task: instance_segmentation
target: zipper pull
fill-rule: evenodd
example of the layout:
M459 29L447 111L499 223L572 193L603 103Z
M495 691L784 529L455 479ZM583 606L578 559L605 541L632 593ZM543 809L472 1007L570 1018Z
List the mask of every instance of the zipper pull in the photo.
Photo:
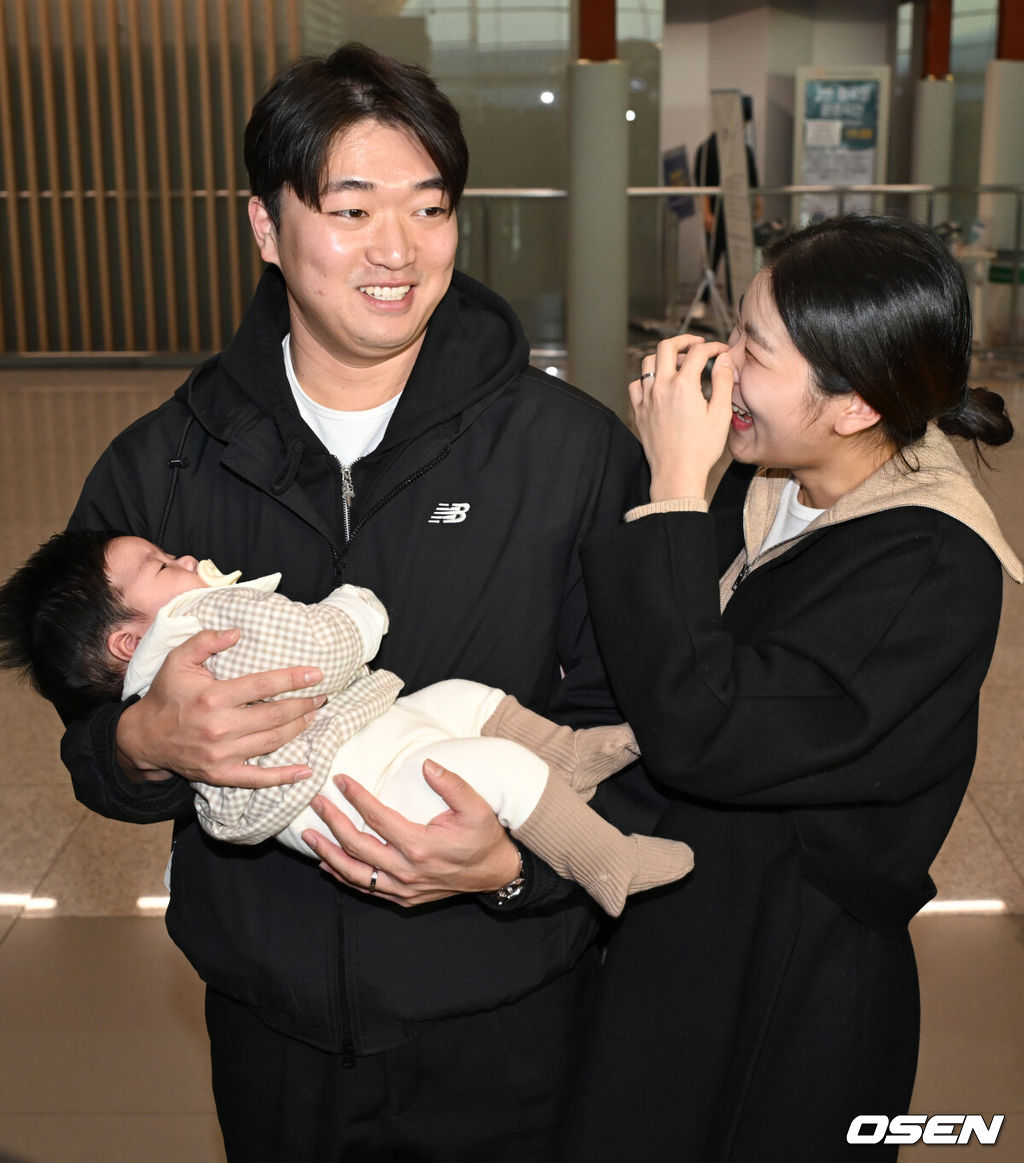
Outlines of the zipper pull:
M750 569L749 561L745 561L737 577L732 586L732 592L735 592L740 584L746 577Z
M343 505L342 515L343 523L343 535L346 546L350 539L351 531L351 508L355 495L354 485L351 470L351 465L340 465L341 479L341 490Z

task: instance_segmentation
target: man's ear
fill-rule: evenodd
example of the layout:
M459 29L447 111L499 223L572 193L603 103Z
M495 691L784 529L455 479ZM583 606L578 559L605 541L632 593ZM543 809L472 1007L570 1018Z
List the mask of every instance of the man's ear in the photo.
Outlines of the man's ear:
M108 651L116 658L126 663L130 661L138 646L142 636L132 624L125 624L112 631L108 636L106 642Z
M277 231L272 219L263 203L254 196L249 199L248 208L249 220L262 258L265 262L279 264L277 245Z
M856 392L852 392L840 398L841 402L833 420L835 432L841 436L851 436L871 428L881 420L880 414Z

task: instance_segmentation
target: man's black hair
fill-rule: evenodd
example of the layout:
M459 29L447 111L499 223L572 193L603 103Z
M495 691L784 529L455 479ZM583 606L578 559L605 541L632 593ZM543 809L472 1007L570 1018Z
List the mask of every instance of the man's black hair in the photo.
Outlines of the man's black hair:
M252 194L259 199L275 226L280 226L280 196L287 184L303 204L318 211L327 180L330 152L339 139L357 123L369 118L389 127L404 130L417 140L436 166L451 211L456 210L468 176L468 149L456 109L422 68L389 58L360 43L345 43L327 57L304 56L283 69L255 105L244 134L244 157Z

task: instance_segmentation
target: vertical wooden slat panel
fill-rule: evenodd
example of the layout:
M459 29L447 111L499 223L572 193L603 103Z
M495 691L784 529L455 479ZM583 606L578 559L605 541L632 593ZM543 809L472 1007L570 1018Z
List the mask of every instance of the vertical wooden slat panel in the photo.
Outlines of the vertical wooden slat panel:
M179 142L183 201L183 237L182 241L188 311L188 332L191 351L199 351L199 292L196 267L196 250L195 219L192 192L194 188L191 154L191 140L189 115L187 42L185 24L185 0L175 0L174 21L178 125L177 132Z
M267 80L302 47L302 0L213 0L157 0L3 0L0 9L0 155L4 270L0 274L0 351L198 351L224 343L263 267L255 246L247 245L246 180L237 163L242 125Z
M116 0L106 0L106 44L110 93L109 100L109 137L112 149L114 186L113 191L117 229L117 254L120 283L118 294L123 322L124 344L128 351L136 349L135 300L131 262L132 242L128 213L128 198L125 153L124 112L120 65L120 47Z
M226 220L231 326L236 325L242 313L242 278L239 242L240 229L238 192L236 182L236 167L234 161L237 149L234 110L231 43L228 4L222 3L219 7L218 39L220 43L220 72L221 156L225 159L226 181Z
M25 306L26 301L23 263L20 243L19 186L13 145L14 139L13 96L9 88L10 71L7 67L10 49L7 36L5 15L0 17L0 59L4 66L0 73L0 147L6 179L5 187L6 219L10 259L10 267L2 281L9 290L14 324L13 340L17 350L24 351L28 348L27 322Z
M70 322L62 190L63 186L56 131L56 100L53 58L54 50L50 0L40 0L36 7L39 17L39 53L42 100L42 120L46 149L48 191L51 207L51 236L53 248L53 271L48 273L43 266L45 259L41 252L35 260L40 267L37 278L44 288L51 277L55 295L55 308L59 350L65 352L70 349Z
M289 0L289 24L288 55L289 59L293 59L301 52L302 44L300 17L300 0Z
M209 313L212 343L215 348L223 345L219 263L217 259L218 238L217 232L216 181L214 158L214 133L210 73L210 45L208 31L208 14L206 0L199 0L197 13L200 129L203 166L202 189L206 207L205 222L207 277L209 292Z
M166 97L166 76L164 66L164 46L162 24L163 0L151 0L151 31L153 50L154 118L157 143L159 196L161 209L162 275L166 286L165 313L169 351L180 351L180 342L177 304L173 217L169 165L170 149L168 139L169 116Z
M265 25L264 38L266 57L266 75L264 79L266 84L276 73L278 68L277 57L275 6L274 0L265 0Z
M247 118L256 99L256 90L254 56L257 47L254 32L254 23L252 5L252 0L241 0L240 14L241 36L240 46L242 61L242 102Z
M131 0L127 6L128 16L127 23L130 66L132 113L136 159L136 175L140 241L140 259L142 284L145 348L151 351L157 346L156 324L155 283L152 252L153 245L149 196L150 192L147 157L147 132L149 121L146 105L139 20L139 0Z
M79 130L78 126L77 73L75 66L75 43L70 0L61 0L60 16L65 88L65 124L62 131L68 143L72 226L77 295L76 310L78 314L82 348L88 350L92 345L92 313L88 282L88 257L83 196L84 188Z
M39 190L35 109L32 81L29 26L25 0L19 0L16 10L21 105L20 117L25 139L24 144L30 251L33 256L32 280L38 342L40 348L46 351L51 343L45 289L45 280L42 265L43 248Z
M99 284L103 349L114 350L113 314L110 272L112 265L107 222L105 168L103 158L103 137L98 76L98 49L95 30L96 16L93 0L84 0L83 8L84 38L84 53L89 112L89 141L95 204L97 267L96 273Z
M257 46L254 34L254 26L252 0L242 0L241 21L242 34L241 49L243 65L243 98L246 120L250 114L256 99L255 66L254 60ZM251 241L249 247L251 281L254 286L262 271L262 260L256 247Z

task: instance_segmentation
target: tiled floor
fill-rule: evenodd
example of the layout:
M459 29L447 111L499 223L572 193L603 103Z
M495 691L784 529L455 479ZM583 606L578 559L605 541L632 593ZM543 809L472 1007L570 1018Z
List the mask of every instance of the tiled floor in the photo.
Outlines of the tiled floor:
M210 1093L200 984L164 932L159 910L145 907L145 897L159 897L169 840L167 827L138 828L94 817L75 802L56 751L60 725L51 709L0 672L0 747L10 758L0 771L0 1162L45 1163L223 1163ZM914 1112L1006 1115L997 1147L963 1146L956 1159L1024 1160L1024 745L1021 690L1024 685L1024 592L1008 588L999 646L983 696L982 737L977 771L958 821L934 868L941 901L999 900L1006 911L993 915L925 913L912 924L921 970L923 1005L922 1054ZM181 376L173 368L117 371L0 370L0 577L65 520L89 465L113 433L168 393ZM1017 552L1024 550L1024 363L989 363L977 379L1003 390L1023 432L1010 448L994 453L985 488Z

